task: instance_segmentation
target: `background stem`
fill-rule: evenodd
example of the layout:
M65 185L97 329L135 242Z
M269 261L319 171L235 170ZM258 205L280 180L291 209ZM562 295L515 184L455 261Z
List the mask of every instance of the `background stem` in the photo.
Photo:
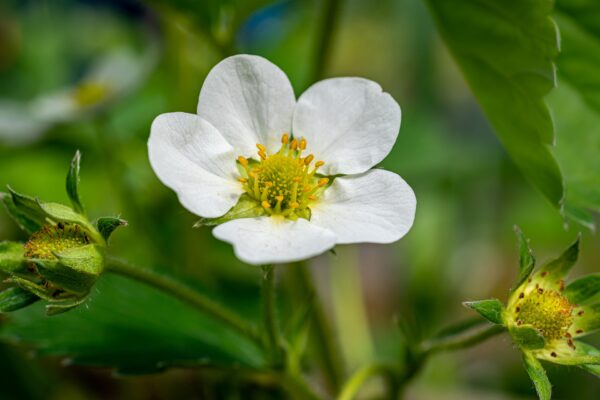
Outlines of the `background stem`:
M152 270L135 266L123 260L113 257L109 257L107 261L107 269L112 272L150 285L174 296L193 306L199 310L224 323L261 346L263 344L260 336L254 327L230 310L217 303L185 284Z
M309 85L317 81L322 79L330 56L332 52L332 46L333 38L339 17L339 12L341 0L323 0L323 8L321 20L318 29L316 37L317 41L313 58L313 64L312 69L309 74Z
M275 288L274 269L272 265L262 266L263 271L262 294L263 326L264 326L265 342L265 346L270 352L273 361L278 358L279 348L280 348L279 335L279 330L277 325L275 296Z

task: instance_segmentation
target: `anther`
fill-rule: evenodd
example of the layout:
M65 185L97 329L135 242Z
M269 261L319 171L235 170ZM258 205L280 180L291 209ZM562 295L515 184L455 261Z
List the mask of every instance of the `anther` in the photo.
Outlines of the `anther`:
M248 165L248 161L245 157L241 156L240 157L239 155L238 160L243 167L244 165L244 167Z
M289 135L286 133L285 132L282 136L281 141L282 144L287 144L289 141Z
M259 152L261 152L265 153L266 151L265 145L264 147L263 145L258 143L259 144L256 144L257 149L258 147Z
M315 164L315 168L318 168L324 165L325 163L326 162L319 160L321 161L317 161Z
M292 181L295 182L299 182L303 179L302 178L297 176L293 178Z
M265 160L267 157L265 152L261 150L261 151L258 152L258 154L262 160Z
M307 156L304 160L304 164L308 166L313 160L314 159L314 155L311 154Z
M312 201L316 200L318 198L314 195L310 195L309 197L308 195L308 199L310 199Z
M318 182L318 186L321 187L323 187L325 185L329 182L329 179L327 178L321 178Z
M295 151L297 149L298 145L298 143L296 139L293 139L290 145L290 149L293 151Z
M297 202L292 202L290 205L291 208L296 209L300 207L300 204Z
M260 204L264 207L262 208L269 209L271 206L268 201L264 200L266 201L264 201Z
M306 149L306 145L307 143L305 139L303 138L302 138L299 144L299 148L302 150L305 150Z
M249 181L245 178L240 177L239 179L238 177L238 181L242 183L246 183Z

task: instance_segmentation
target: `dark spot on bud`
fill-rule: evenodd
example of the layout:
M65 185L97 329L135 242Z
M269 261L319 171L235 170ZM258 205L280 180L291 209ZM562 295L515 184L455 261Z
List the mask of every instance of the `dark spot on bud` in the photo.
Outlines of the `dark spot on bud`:
M555 358L557 357L557 354L554 352L553 353L552 351L551 356Z
M583 331L582 329L578 329L577 331L576 329L576 334L580 334L584 332Z
M519 295L520 300L521 299L525 297L523 296L525 296L523 292L522 291Z
M522 321L520 320L518 320L517 323L517 325L520 325L518 326L522 325Z
M578 316L582 316L584 314L584 310L582 310L577 313Z
M573 336L568 332L566 332L565 335L567 338L571 338Z
M516 307L516 312L519 313L520 311L520 307Z
M543 294L544 292L545 291L541 288L538 288L537 290L539 294Z
M545 277L547 275L547 271L543 271L541 274L541 277Z

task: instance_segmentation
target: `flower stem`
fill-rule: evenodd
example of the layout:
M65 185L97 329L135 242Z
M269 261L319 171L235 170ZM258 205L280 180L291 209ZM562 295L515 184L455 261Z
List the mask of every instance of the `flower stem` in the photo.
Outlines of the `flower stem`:
M126 261L113 257L109 257L107 261L107 270L114 273L145 283L172 295L189 304L201 311L224 323L241 334L247 337L262 347L263 343L260 336L254 327L230 310L215 302L187 285L176 280L146 268L142 268L131 264Z
M311 303L313 331L318 354L321 359L330 388L333 392L337 393L343 379L344 369L337 346L333 337L332 327L327 319L323 308L319 300L310 275L310 270L306 264L301 263L293 268L296 271L299 284L310 299Z
M269 351L274 360L277 358L280 346L279 337L279 331L277 325L275 298L275 284L274 269L272 265L267 265L262 267L263 272L262 293L263 320L265 339L265 346Z
M505 331L504 327L500 325L493 325L483 329L477 330L474 334L468 335L464 335L457 337L452 337L430 341L424 345L423 355L428 356L441 352L458 350L471 347L480 343L492 337Z
M323 0L323 13L316 37L318 41L315 48L314 61L309 77L309 83L313 83L323 78L325 69L328 61L328 57L331 53L333 35L337 24L340 5L342 0Z
M362 368L355 372L345 383L337 400L352 400L357 395L364 383L373 377L377 376L381 376L387 380L388 384L392 384L396 380L397 380L401 373L401 369L395 365L383 363L373 363Z

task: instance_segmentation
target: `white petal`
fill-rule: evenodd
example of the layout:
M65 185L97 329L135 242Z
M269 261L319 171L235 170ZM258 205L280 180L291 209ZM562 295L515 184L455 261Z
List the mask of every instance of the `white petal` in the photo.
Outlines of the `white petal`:
M227 212L237 201L244 189L236 180L235 155L231 146L210 123L193 114L179 113L160 114L153 122L148 144L150 164L161 181L176 192L183 206L195 214L205 217L218 217Z
M327 175L363 173L378 163L390 152L399 132L401 116L400 107L390 95L383 92L378 84L369 80L360 78L333 78L316 83L300 96L295 110L293 124L293 131L296 138L304 137L308 143L307 150L315 155L316 159L326 161L321 172Z
M363 242L376 243L390 243L398 240L408 232L413 224L416 207L416 199L413 191L409 185L398 175L388 171L377 169L358 175L336 178L332 185L324 193L321 201L313 206L311 222L330 230L334 232L338 238L337 243L342 244Z
M217 238L232 244L237 257L243 261L255 265L292 262L307 259L320 254L332 248L336 241L335 235L330 231L317 226L303 218L295 221L266 217L233 220L218 226L213 231L213 235Z
M224 59L212 69L205 80L200 93L198 107L198 115L211 122L228 141L232 144L236 151L245 156L256 155L256 143L262 144L272 151L279 147L282 134L291 132L291 128L295 97L291 84L283 71L264 58L250 55L237 55Z

